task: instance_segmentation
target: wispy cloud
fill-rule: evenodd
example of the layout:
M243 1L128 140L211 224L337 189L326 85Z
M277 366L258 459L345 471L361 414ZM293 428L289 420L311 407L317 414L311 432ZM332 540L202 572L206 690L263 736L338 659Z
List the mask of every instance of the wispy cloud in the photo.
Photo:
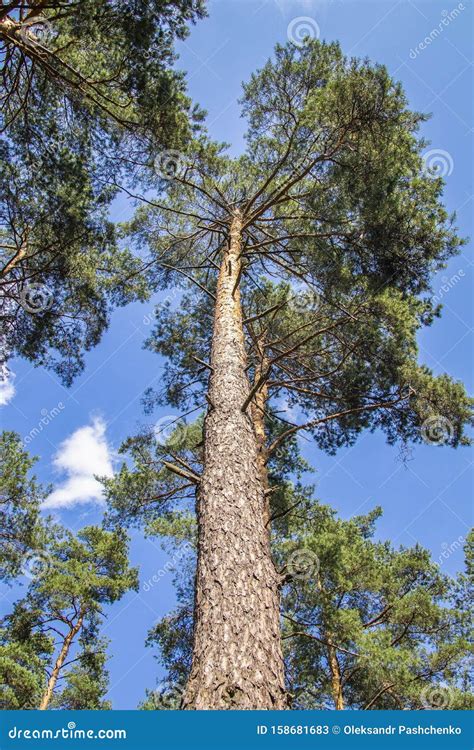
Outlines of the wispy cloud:
M66 478L46 499L43 504L43 508L47 509L58 508L69 508L75 505L94 502L99 504L103 502L101 484L96 480L95 475L111 477L113 472L111 450L106 437L106 425L101 418L95 417L91 424L79 428L62 442L53 460L55 469L66 474Z
M322 4L324 6L324 0L274 0L275 4L283 16L300 11L310 12L318 10Z
M15 389L13 381L16 375L13 373L4 365L3 367L0 367L0 406L4 406L8 404L13 398L15 394Z

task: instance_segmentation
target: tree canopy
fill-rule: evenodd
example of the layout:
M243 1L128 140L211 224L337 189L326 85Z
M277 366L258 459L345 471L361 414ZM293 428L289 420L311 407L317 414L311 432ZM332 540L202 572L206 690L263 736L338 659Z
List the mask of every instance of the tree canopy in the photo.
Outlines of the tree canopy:
M185 38L189 24L205 14L202 0L170 0L164 3L96 2L14 2L3 6L0 12L0 57L3 82L3 136L0 145L1 178L0 231L0 293L2 297L2 363L16 353L39 365L51 366L68 385L83 367L84 353L98 343L115 305L144 297L143 285L137 277L131 285L122 280L135 274L138 262L119 241L109 213L121 179L132 180L136 169L150 169L162 149L184 148L201 116L186 95L184 76L175 69L174 41Z
M18 117L28 111L31 97L38 91L44 93L52 86L74 105L84 106L97 117L108 119L128 128L138 125L156 138L176 137L176 131L187 127L186 114L187 101L184 96L182 76L171 68L174 58L173 46L176 39L182 39L188 34L188 25L205 14L204 0L172 0L138 3L121 0L112 2L89 0L80 3L56 1L48 2L19 2L3 3L0 13L0 29L3 95L2 108L5 129Z
M469 674L471 598L468 592L472 540L470 535L465 544L467 570L455 578L447 576L420 545L396 548L389 542L376 539L376 524L383 513L380 508L348 520L339 519L334 510L314 499L313 488L293 479L309 468L300 456L295 443L290 454L274 458L269 468L272 514L272 550L277 566L285 573L281 606L286 673L292 709L469 709L472 705ZM145 523L146 533L161 539L175 565L174 576L178 606L151 628L147 644L158 649L157 658L167 672L159 687L149 691L141 707L152 711L178 708L191 665L197 530L192 504L183 502L185 493L173 473L160 467L159 456L168 451L180 467L196 471L199 465L190 459L201 437L200 421L187 427L177 426L163 446L155 443L153 437L144 435L124 445L134 457L134 470L123 467L117 479L106 483L115 506L109 522ZM169 478L169 497L165 491L165 475ZM142 501L140 510L135 506L138 498Z
M179 300L161 305L147 346L168 358L162 392L147 394L147 406L169 403L189 413L205 408L203 438L191 446L142 436L128 443L137 469L124 466L116 479L105 483L115 519L144 523L147 530L184 534L189 528L192 497L197 498L197 562L193 617L193 652L181 708L287 708L290 698L284 687L284 657L278 635L280 589L287 577L272 561L271 528L281 518L300 517L300 501L275 509L271 479L272 460L284 454L301 431L309 432L319 448L330 453L353 443L363 430L383 429L390 444L422 441L455 447L470 443L464 429L472 420L472 403L461 384L444 373L435 374L419 361L417 335L441 313L431 298L431 278L464 243L441 202L442 180L427 172L421 155L425 144L418 132L424 116L409 109L404 92L383 66L344 57L338 45L307 40L305 46L277 46L274 57L245 85L241 108L248 123L246 153L233 159L201 133L191 151L178 160L172 173L158 175L125 231L140 252L149 251L141 269L152 289L179 288ZM403 653L404 642L395 655L408 660L396 681L406 703L422 652ZM389 581L391 565L420 565L429 578L429 562L415 551L391 553L374 564L385 566ZM396 620L364 647L367 652L395 648L399 636ZM381 669L357 704L370 707L388 694ZM330 629L325 637L333 687L338 680L338 651L332 640L332 615L328 615ZM445 627L432 595L433 629ZM365 613L341 613L356 626ZM336 707L340 708L347 697L339 686ZM176 518L173 507L180 500L185 511ZM440 598L447 593L432 571ZM401 630L411 633L407 621L400 617ZM341 543L347 544L345 529L338 527ZM290 544L283 547L290 556L299 551ZM358 647L340 646L355 655ZM424 594L417 590L421 612ZM172 641L181 649L182 637Z
M344 58L337 44L310 42L301 50L293 45L276 48L275 57L244 87L243 112L248 119L247 151L241 158L230 160L219 146L201 140L193 156L185 159L169 184L165 199L148 199L127 229L139 249L150 250L144 269L153 287L178 286L186 291L179 305L160 305L149 347L168 358L162 401L185 407L192 403L203 403L209 370L204 366L212 339L212 314L217 270L234 210L242 215L242 268L240 277L246 346L253 399L265 386L269 398L284 399L303 416L291 430L309 430L321 448L331 451L354 441L361 429L384 428L389 440L429 440L435 432L440 442L455 446L464 443L464 426L470 419L472 404L461 385L445 374L436 376L418 361L417 334L441 313L430 297L430 279L463 244L441 202L442 180L426 173L421 156L424 142L416 133L425 116L409 111L403 91L382 66Z
M35 571L26 596L15 604L13 612L2 620L0 648L0 680L6 689L2 699L4 708L35 708L46 709L50 707L101 709L111 707L103 699L107 689L107 674L105 668L107 640L100 636L99 627L104 616L103 607L121 598L129 589L137 587L137 570L129 566L127 538L123 531L108 532L99 527L90 526L83 529L75 536L70 532L49 523L49 538L43 554L42 563ZM77 641L78 653L70 654Z
M20 572L22 565L29 554L36 552L42 543L42 529L39 519L40 504L46 495L46 488L41 486L31 471L37 459L31 457L23 447L19 435L10 431L3 431L0 435L0 581L8 582Z
M185 413L127 440L121 449L127 459L115 477L102 479L109 504L105 528L89 527L75 535L52 524L47 537L37 515L43 489L28 475L32 462L13 433L6 433L0 446L7 466L0 512L8 522L2 576L8 580L18 573L27 550L37 548L41 557L26 595L0 625L0 667L4 707L107 708L106 641L100 636L103 608L137 586L137 573L128 563L128 540L122 527L137 525L181 551L177 609L154 627L148 644L158 643L168 676L160 691L146 695L142 708L425 708L447 692L446 708L468 708L468 572L455 580L445 575L421 546L396 548L374 536L380 509L345 521L319 502L302 478L310 468L299 453L298 436L306 431L319 449L331 454L355 441L364 430L383 430L389 443L468 446L473 403L461 382L431 370L419 359L418 335L442 313L432 298L431 280L464 243L442 201L443 183L423 163L422 114L411 110L401 85L381 65L344 56L338 44L315 41L276 47L273 58L244 85L241 103L247 126L245 153L234 159L201 128L202 113L187 99L183 76L174 69L173 44L205 10L200 0L143 3L88 2L10 3L0 11L4 87L0 229L3 365L14 352L55 370L67 385L82 370L85 352L99 342L114 306L172 287L175 299L160 305L146 347L167 358L161 391L145 393L146 411L166 403ZM109 212L119 193L141 203L132 220L116 227ZM473 561L470 539L466 565Z

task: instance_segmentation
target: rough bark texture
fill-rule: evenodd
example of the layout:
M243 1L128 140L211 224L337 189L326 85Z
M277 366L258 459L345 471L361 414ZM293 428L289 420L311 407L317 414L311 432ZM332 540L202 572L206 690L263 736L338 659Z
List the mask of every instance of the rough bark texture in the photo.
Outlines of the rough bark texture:
M266 500L260 472L257 441L250 414L241 410L250 390L245 370L246 360L239 289L241 261L241 218L237 213L232 223L229 243L223 258L218 281L211 360L213 369L209 391L210 409L206 419L204 469L198 496L198 521L199 535L196 586L194 639L192 668L182 704L184 709L282 709L287 707L284 685L284 669L280 635L279 590L281 579L273 564L265 522Z
M68 632L64 639L62 647L54 666L45 691L42 698L39 708L39 710L46 710L50 704L61 669L64 664L69 652L70 647L75 637L82 627L83 621L83 616L80 616L76 623Z

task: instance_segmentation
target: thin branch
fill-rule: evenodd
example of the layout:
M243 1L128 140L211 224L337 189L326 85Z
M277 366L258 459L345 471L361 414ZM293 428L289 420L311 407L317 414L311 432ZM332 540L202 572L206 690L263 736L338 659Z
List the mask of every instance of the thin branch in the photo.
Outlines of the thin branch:
M276 439L273 441L268 450L269 454L275 450L284 440L296 432L303 429L310 429L319 425L338 418L363 411L368 411L380 408L389 408L399 403L407 398L407 396L402 396L394 401L380 402L373 404L365 405L351 409L347 409L337 413L318 419L313 420L302 425L298 425L289 429L283 433Z

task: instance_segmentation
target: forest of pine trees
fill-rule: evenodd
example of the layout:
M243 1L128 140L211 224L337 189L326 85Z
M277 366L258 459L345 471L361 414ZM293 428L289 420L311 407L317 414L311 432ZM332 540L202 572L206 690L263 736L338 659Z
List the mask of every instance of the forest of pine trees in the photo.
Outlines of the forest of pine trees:
M1 378L6 378L15 355L48 372L70 390L108 329L114 310L176 290L172 300L159 304L144 347L166 361L159 386L142 393L147 414L166 406L185 416L163 434L132 423L124 435L115 475L100 477L105 509L101 523L71 530L41 509L53 488L37 479L38 458L17 432L6 429L0 435L0 579L10 589L24 584L11 610L0 621L0 709L110 709L107 656L118 646L101 633L111 605L139 587L139 574L130 551L129 529L162 544L175 560L176 607L150 628L146 645L167 673L158 686L143 685L141 709L467 709L473 706L470 673L473 536L465 534L463 571L450 577L420 543L404 546L380 535L381 506L344 518L317 495L316 470L303 455L300 438L303 434L320 454L333 455L375 430L403 452L436 433L437 450L467 449L473 402L461 381L427 367L419 351L419 337L442 313L432 294L432 277L460 252L466 241L444 204L442 178L427 172L423 159L425 114L413 110L400 83L378 62L346 56L339 43L314 40L276 45L271 58L244 83L240 107L246 126L245 145L239 155L213 138L202 109L189 96L174 48L208 13L203 0L2 2L0 14L2 81L0 158ZM121 198L133 205L133 217L119 223L112 218L115 202Z

